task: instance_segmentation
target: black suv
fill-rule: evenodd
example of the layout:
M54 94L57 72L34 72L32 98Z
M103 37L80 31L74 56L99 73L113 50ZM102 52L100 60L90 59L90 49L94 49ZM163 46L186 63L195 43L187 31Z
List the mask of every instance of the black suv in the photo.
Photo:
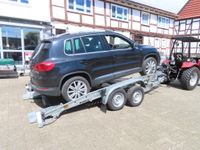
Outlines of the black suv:
M94 31L90 32L86 32L60 35L47 40L44 40L38 45L33 54L30 65L31 69L31 83L34 90L43 95L50 96L58 96L62 95L64 99L68 101L76 99L87 93L93 88L111 80L134 73L139 72L144 75L151 73L156 71L157 64L159 64L160 58L159 54L156 48L148 46L135 44L133 41L122 35L111 31Z

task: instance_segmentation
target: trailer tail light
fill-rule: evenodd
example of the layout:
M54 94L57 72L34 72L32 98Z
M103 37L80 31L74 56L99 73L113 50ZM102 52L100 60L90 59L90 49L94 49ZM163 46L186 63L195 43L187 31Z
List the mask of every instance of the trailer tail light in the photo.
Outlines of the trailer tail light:
M55 66L55 64L53 62L49 61L47 62L43 62L39 63L34 66L34 70L40 72L47 72L53 70L53 69Z

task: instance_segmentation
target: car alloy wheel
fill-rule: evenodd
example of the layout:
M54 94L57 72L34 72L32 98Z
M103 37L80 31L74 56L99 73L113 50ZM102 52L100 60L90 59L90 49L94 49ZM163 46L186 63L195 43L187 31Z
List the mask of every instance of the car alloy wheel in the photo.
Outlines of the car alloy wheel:
M83 81L79 80L76 80L72 82L69 86L67 90L67 94L70 99L73 100L80 98L82 96L87 94L87 86Z

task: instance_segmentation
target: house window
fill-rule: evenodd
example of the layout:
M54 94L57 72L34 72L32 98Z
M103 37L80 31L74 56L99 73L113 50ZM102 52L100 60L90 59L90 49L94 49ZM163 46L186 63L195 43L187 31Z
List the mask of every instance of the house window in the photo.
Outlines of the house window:
M3 49L6 50L22 50L21 41L21 29L17 27L10 27L6 26L1 28L2 32L2 39Z
M29 0L8 0L10 1L19 3L28 4L29 4Z
M91 0L68 0L68 9L74 11L84 13L89 13L90 15L91 11Z
M149 25L149 22L150 18L149 20L150 16L148 13L142 12L142 24L145 25Z
M158 26L164 28L168 28L169 26L170 21L169 18L158 16Z
M121 20L128 21L128 8L127 8L120 6L111 4L113 5L111 5L112 11L112 18Z

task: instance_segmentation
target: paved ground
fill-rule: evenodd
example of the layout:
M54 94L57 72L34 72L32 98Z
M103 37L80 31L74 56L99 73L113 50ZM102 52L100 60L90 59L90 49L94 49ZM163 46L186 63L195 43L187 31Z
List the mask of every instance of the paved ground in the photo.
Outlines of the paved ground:
M28 101L23 101L21 97L24 90L24 84L28 81L28 77L21 77L17 79L0 79L0 150L9 149L25 150L30 149L53 149L51 150L60 149L71 150L75 149L82 150L96 149L103 150L111 149L115 150L119 149L144 150L200 150L200 85L193 91L185 91L179 88L179 84L176 84L171 87L163 86L145 95L145 99L142 105L136 108L126 107L122 111L113 112L109 111L105 114L100 111L99 107L89 107L85 106L70 113L63 115L54 123L41 129L34 124L29 124L27 118L27 113L31 111L39 110L39 106Z

